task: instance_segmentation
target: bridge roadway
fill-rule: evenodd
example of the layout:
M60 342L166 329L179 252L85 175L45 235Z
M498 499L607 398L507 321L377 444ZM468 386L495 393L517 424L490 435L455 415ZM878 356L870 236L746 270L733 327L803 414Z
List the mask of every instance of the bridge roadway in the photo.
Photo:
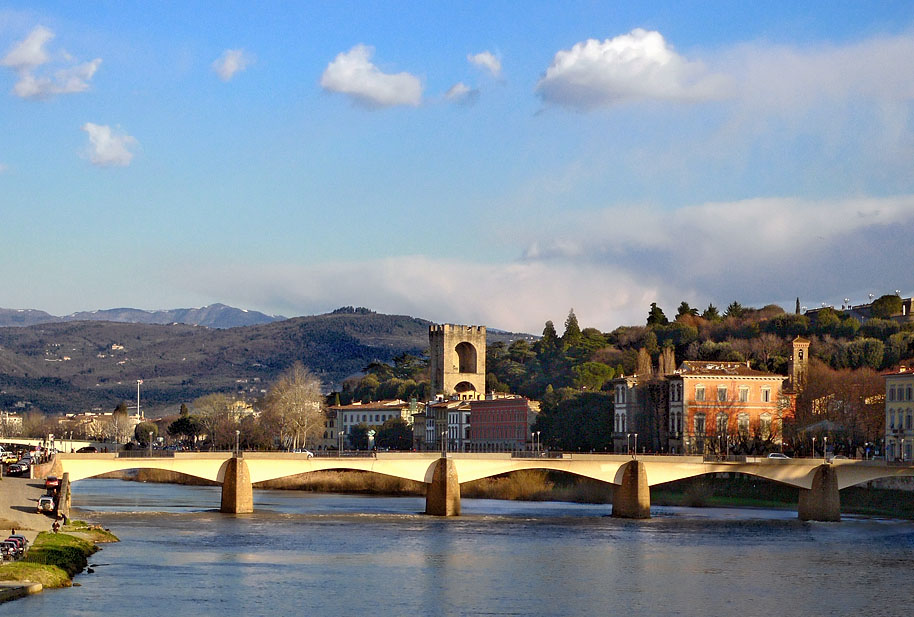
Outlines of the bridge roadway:
M253 512L252 483L321 470L355 470L372 472L427 483L426 513L451 517L460 513L459 484L515 471L536 469L562 471L614 485L612 516L631 518L649 518L650 486L702 475L723 472L748 474L799 488L798 514L802 520L840 520L839 489L884 477L914 476L914 465L896 466L880 461L841 460L827 463L820 459L782 459L750 458L744 462L705 462L701 456L642 456L587 454L566 454L561 458L514 457L509 453L449 453L445 459L438 453L378 453L376 457L307 457L306 453L246 452L236 457L230 452L178 453L172 457L144 456L130 458L113 453L87 454L58 453L47 473L67 474L70 482L114 471L130 469L163 469L218 482L223 485L221 511L229 513Z

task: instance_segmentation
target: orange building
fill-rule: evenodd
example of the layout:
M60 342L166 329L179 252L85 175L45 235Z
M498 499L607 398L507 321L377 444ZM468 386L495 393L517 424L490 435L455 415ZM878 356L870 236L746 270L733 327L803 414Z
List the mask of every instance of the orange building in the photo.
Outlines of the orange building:
M784 376L751 369L746 362L725 362L685 361L675 373L666 376L668 387L670 448L681 452L698 453L707 451L726 452L730 450L730 444L754 436L780 445L784 419L793 418L793 409L782 395Z

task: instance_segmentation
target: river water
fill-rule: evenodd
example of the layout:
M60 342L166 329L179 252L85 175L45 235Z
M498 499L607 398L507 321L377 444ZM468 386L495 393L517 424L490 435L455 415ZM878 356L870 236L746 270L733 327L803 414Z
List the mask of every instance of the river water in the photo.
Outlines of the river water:
M607 517L609 506L464 499L460 518L444 519L421 515L425 499L315 494L295 491L254 491L255 514L234 516L217 513L220 489L93 479L74 484L74 517L92 520L110 528L123 541L108 545L90 559L95 573L77 575L78 588L50 591L0 606L0 614L54 616L138 615L154 617L251 615L313 616L498 615L752 616L912 615L914 569L914 522L847 517L842 523L801 523L791 510L653 508L650 521L624 521Z

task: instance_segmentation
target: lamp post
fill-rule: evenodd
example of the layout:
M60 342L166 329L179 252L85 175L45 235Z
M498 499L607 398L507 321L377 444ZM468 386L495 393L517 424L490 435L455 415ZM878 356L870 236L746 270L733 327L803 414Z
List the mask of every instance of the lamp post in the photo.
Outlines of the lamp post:
M816 456L815 449L815 445L816 437L814 436L811 438L812 442L812 449L811 458L815 458Z
M637 449L638 433L634 433L634 452L633 457L636 458L637 456Z
M447 435L447 431L441 431L441 451L442 457L446 457L447 453L447 440L446 442Z
M627 454L631 454L631 452L630 433L626 433L626 446Z
M535 442L537 454L542 450L540 434L541 436L541 431L537 431L536 434L536 440Z
M137 386L137 417L142 418L140 406L140 386L143 382L142 378L136 380Z
M823 436L823 460L827 459L827 436Z
M152 454L152 443L153 431L149 431L148 434L149 435L148 446L149 455L151 456Z
M338 456L341 457L343 448L343 443L344 433L341 429L338 432Z
M530 450L532 454L535 450L535 432L531 432L530 434L531 438L531 446Z

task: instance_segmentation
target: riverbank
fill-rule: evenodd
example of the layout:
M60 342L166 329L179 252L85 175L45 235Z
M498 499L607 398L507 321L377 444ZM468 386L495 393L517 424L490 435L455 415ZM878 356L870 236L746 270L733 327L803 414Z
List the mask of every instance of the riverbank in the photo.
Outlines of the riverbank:
M5 477L0 483L0 530L19 533L26 536L29 542L29 550L23 559L0 564L0 602L16 599L49 588L67 587L71 585L73 577L87 567L89 556L99 550L98 544L119 541L114 535L100 527L79 521L71 521L62 527L60 533L50 531L53 521L48 515L36 513L36 504L39 497L44 494L44 481Z

